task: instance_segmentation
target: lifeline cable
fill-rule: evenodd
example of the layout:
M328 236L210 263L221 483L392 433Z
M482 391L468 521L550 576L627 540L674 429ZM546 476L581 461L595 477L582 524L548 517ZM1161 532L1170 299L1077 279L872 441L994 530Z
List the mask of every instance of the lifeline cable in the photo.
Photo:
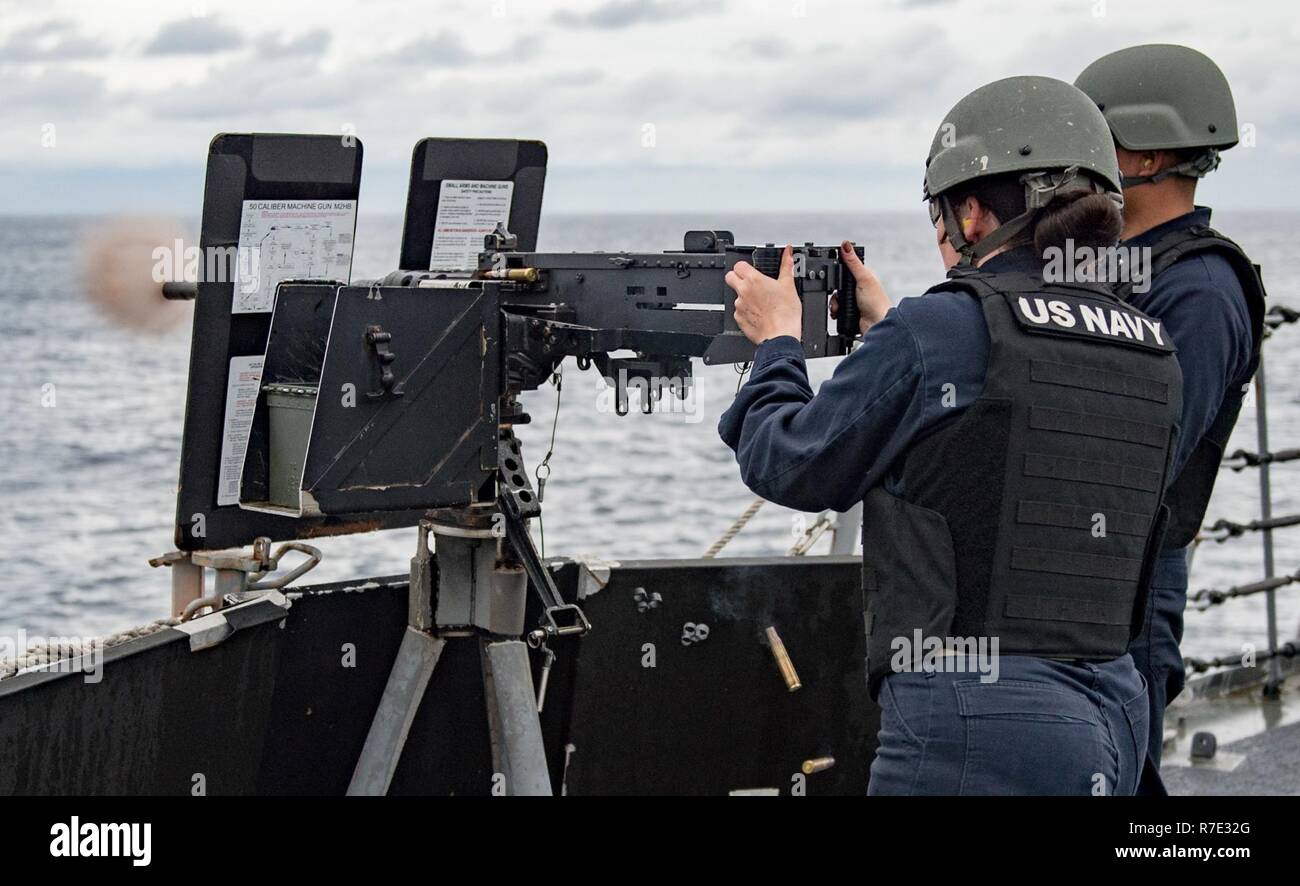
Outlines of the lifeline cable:
M1238 449L1224 459L1222 465L1238 473L1248 467L1258 467L1265 464L1282 463L1300 459L1300 449L1285 449L1262 453L1251 452L1243 449Z
M1188 596L1188 602L1197 611L1204 611L1213 606L1222 604L1228 600L1278 589L1296 583L1300 583L1300 569L1295 574L1279 576L1233 587L1226 590L1206 589L1196 591Z
M1264 531L1290 527L1300 525L1300 514L1295 514L1265 519L1255 520L1245 523L1239 523L1222 518L1206 528L1201 536L1219 543L1241 536L1247 532Z
M1199 673L1216 668L1240 666L1245 667L1242 654L1221 656L1213 659L1204 659L1189 657L1185 659L1185 664L1188 670ZM1260 663L1274 659L1293 658L1300 654L1300 645L1295 641L1289 641L1279 646L1277 650L1259 652L1254 655L1255 667Z

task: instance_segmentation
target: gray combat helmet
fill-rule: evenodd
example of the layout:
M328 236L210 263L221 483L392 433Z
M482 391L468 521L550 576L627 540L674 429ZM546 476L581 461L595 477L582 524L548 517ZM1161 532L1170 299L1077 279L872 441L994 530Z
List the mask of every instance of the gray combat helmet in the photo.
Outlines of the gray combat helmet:
M1171 175L1203 176L1218 166L1218 152L1236 145L1239 139L1235 106L1227 79L1212 59L1189 47L1169 44L1146 44L1120 50L1097 59L1080 74L1075 84L1094 100L1103 113L1118 145L1132 151L1205 149L1188 161L1149 177L1125 177L1123 183L1126 187L1160 180Z
M1059 192L1087 189L1111 194L1120 203L1121 179L1112 135L1098 106L1074 85L1056 79L1037 76L1019 76L996 81L973 91L951 108L933 139L928 159L924 187L925 198L937 202L949 241L962 256L962 264L967 266L1020 234ZM1026 212L1003 222L997 230L977 244L966 242L947 194L958 185L1018 172L1026 194Z

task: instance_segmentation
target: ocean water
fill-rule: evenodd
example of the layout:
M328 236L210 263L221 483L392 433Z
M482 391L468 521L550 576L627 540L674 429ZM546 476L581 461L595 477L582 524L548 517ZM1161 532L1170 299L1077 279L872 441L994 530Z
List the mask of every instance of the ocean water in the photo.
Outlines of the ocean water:
M69 218L0 218L0 555L0 637L97 635L123 629L167 614L170 577L145 561L170 549L190 336L188 323L160 336L121 330L86 300L78 272L82 239L100 220ZM699 556L753 498L740 482L731 454L716 436L716 421L731 400L738 378L733 367L696 367L696 392L689 411L620 417L609 411L605 387L594 370L582 373L571 360L564 369L564 385L544 506L547 555L589 554L615 559ZM549 216L543 219L540 248L555 250L680 249L681 233L691 228L730 228L741 242L860 241L894 300L919 293L942 276L924 211L910 215L679 215ZM404 572L416 540L412 529L317 541L326 557L308 580L322 581ZM1243 642L1264 643L1264 600L1257 596L1187 616L1185 652L1200 656L1235 653ZM1267 347L1272 447L1300 446L1300 328L1286 326ZM1291 251L1285 235L1300 219L1295 215L1225 213L1215 219L1264 265L1275 303L1300 304L1280 273ZM1202 544L1194 562L1192 586L1222 588L1256 579L1262 572L1258 534L1223 544ZM769 503L723 552L724 556L784 553L804 517ZM361 215L353 279L377 277L397 266L400 218ZM1223 472L1208 517L1250 520L1258 515L1258 471ZM530 470L547 450L557 396L549 386L524 398L535 423L520 430ZM1300 462L1274 467L1275 514L1300 512ZM1276 532L1278 573L1300 569L1300 528ZM1294 636L1300 616L1300 587L1279 592L1279 623L1283 638ZM1230 446L1256 449L1254 403L1244 413ZM814 386L831 374L833 359L809 363Z

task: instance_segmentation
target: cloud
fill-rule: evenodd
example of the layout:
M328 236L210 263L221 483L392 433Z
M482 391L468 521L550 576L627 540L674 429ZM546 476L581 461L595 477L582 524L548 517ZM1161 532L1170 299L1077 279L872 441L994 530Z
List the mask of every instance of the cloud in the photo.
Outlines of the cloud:
M781 60L789 57L793 50L789 43L773 37L757 37L752 39L740 41L734 44L732 51L737 54L750 55L766 61Z
M81 117L80 109L100 107L107 97L103 78L82 72L53 70L47 70L36 76L13 74L0 77L0 106L10 110L24 109L38 112L43 119Z
M403 46L396 54L393 60L402 63L434 67L447 67L465 64L476 58L466 47L463 40L458 34L446 30L436 34L420 38Z
M597 68L584 68L579 70L563 71L546 76L542 81L546 86L556 88L589 87L604 80L607 72Z
M260 55L277 57L296 56L315 56L323 54L329 47L332 39L331 33L323 28L319 28L304 33L296 37L287 37L277 34L265 34L258 37L256 43L257 50Z
M466 3L434 19L414 9L404 19L391 7L329 7L309 21L271 4L227 4L213 20L185 20L188 8L141 0L129 15L106 7L65 14L72 0L43 0L57 11L0 17L0 106L19 138L0 140L0 168L54 176L59 167L201 167L205 145L217 131L355 132L366 142L366 180L399 182L381 201L399 206L411 142L428 135L541 138L550 145L558 199L569 208L693 205L770 178L770 188L749 202L775 209L850 198L816 183L848 172L873 205L914 207L919 166L945 110L976 85L1012 74L1035 73L1070 79L1092 58L1124 45L1166 38L1196 46L1218 60L1234 86L1241 120L1256 126L1259 146L1230 152L1221 178L1237 205L1285 201L1272 181L1300 141L1300 117L1291 86L1300 71L1282 9L1260 19L1224 15L1157 29L1115 12L1096 18L1090 2L1053 12L1066 27L1045 29L1039 0L1009 0L995 13L976 0L950 0L951 8L907 10L902 0L867 5L858 0L740 4L692 0ZM59 125L58 151L44 150L36 134L51 120ZM713 171L688 180L668 172L693 164ZM1150 0L1157 12L1176 10L1178 0ZM961 52L962 46L1000 46L1000 52Z
M239 31L221 24L210 18L189 18L174 21L165 25L144 49L145 55L155 56L188 54L197 55L208 55L239 48L244 45L244 38Z
M588 12L578 13L568 10L560 10L551 17L558 24L580 27L609 30L619 29L642 23L654 24L680 20L723 10L725 3L677 2L673 0L611 0Z
M34 62L65 61L96 58L102 58L108 54L109 48L99 41L81 35L74 24L65 20L51 20L15 31L0 47L0 61L15 62Z
M265 122L267 109L275 109L281 95L293 94L295 110L312 110L336 106L351 95L347 87L376 89L376 82L357 75L349 76L344 83L337 77L323 77L314 58L300 54L270 55L253 65L243 58L229 60L210 69L205 79L193 84L150 93L139 93L132 98L131 104L147 110L154 119L169 122L177 120L214 121L214 129L229 129L246 121L251 125L263 129L270 128Z
M518 37L511 46L495 51L476 52L469 49L460 35L450 31L441 31L435 34L419 38L399 48L388 60L393 64L429 68L464 68L513 61L524 61L535 57L540 51L540 37Z
M755 137L823 135L843 123L871 123L919 109L928 112L936 126L948 104L946 94L956 89L953 100L969 88L960 70L932 63L933 57L945 57L955 51L951 38L916 26L889 35L887 60L880 51L867 52L854 43L830 44L783 43L764 36L733 45L730 59L710 72L708 89L700 90L699 78L676 62L641 71L625 84L615 105L633 109L650 121L692 113L743 119L724 130L747 142Z

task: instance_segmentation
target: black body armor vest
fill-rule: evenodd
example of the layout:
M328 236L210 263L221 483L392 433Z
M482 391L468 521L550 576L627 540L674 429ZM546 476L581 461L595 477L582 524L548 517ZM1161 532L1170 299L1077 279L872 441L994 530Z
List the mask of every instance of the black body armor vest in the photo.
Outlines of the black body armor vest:
M961 291L979 299L988 326L990 349L983 394L964 412L914 445L893 473L903 481L901 498L876 486L864 500L863 528L869 688L874 698L890 670L896 642L911 644L915 638L998 638L998 653L1104 661L1124 654L1144 615L1147 585L1168 511L1161 504L1182 409L1182 376L1162 324L1126 305L1101 285L1045 284L1037 273L971 273L955 277L931 290Z
M1165 540L1164 549L1181 549L1190 544L1201 527L1227 444L1242 407L1245 393L1240 386L1230 386L1210 427L1198 442L1187 462L1166 493L1166 501L1171 511L1170 525ZM1248 373L1252 378L1259 363L1266 295L1259 269L1236 243L1209 227L1198 225L1171 232L1158 240L1152 247L1150 277L1153 281L1165 270L1182 258L1199 253L1213 251L1227 259L1236 274L1245 296L1249 313L1253 347ZM1132 283L1117 288L1118 297L1127 301L1132 294Z

